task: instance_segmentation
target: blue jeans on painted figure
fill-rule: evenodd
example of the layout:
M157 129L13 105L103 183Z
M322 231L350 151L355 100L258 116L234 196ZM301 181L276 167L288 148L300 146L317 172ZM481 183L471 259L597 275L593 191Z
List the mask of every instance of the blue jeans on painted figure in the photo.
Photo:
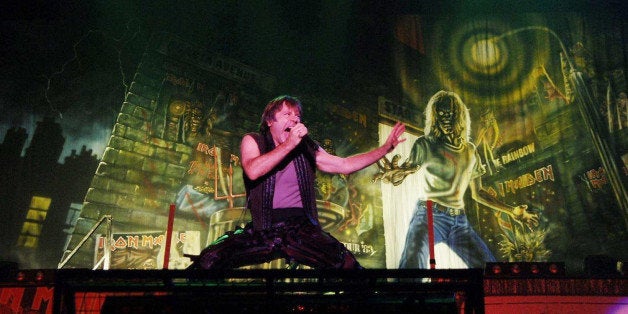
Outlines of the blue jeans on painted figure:
M449 208L433 202L434 244L444 243L464 261L468 268L483 268L485 262L496 262L495 258L487 246L483 241L471 227L465 214L453 216L448 213ZM407 233L405 246L400 261L399 268L418 268L429 269L429 250L428 235L427 212L427 205L425 201L418 201Z

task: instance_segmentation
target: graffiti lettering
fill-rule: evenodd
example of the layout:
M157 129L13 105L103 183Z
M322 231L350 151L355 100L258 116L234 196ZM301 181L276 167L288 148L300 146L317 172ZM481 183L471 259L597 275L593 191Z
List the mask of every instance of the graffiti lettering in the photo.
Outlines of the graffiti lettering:
M603 188L608 182L604 167L600 167L597 169L592 169L588 171L583 175L581 176L581 180L586 183L590 190L599 190Z
M192 175L198 175L202 177L211 178L213 178L212 173L213 175L213 168L211 163L207 161L195 161L197 160L190 162L190 166L187 172Z
M5 287L0 289L0 309L4 309L10 313L53 313L53 307L54 287ZM28 304L21 304L24 300ZM29 303L31 307L26 307ZM30 302L27 300L33 300Z
M7 305L6 307L10 309L14 313L20 313L17 311L21 309L21 301L24 294L25 288L16 288L6 289L6 288L1 290L0 299L0 304Z
M213 163L207 160L194 160L190 162L189 167L187 173L193 175L199 175L199 176L211 179L213 178L214 171L213 170ZM210 156L215 156L216 153L215 148L203 143L198 142L196 149L197 151Z
M131 235L125 237L121 236L114 240L114 244L113 245L112 250L127 248L128 247L137 249L139 246L151 248L156 245L160 245L163 241L163 235L156 237L151 236L153 235L143 235L140 242L139 236L129 236Z
M146 247L151 248L162 245L165 241L165 235L154 235L146 234L144 235L133 235L119 236L115 239L112 247L112 251L115 251L116 249L131 248L137 249L140 247ZM185 232L179 232L176 237L172 238L178 243L185 243L186 239L186 236ZM98 248L101 249L104 247L104 238L100 236L99 240L99 244Z
M355 243L346 242L344 243L343 243L348 250L357 255L372 255L376 253L373 246L368 244L363 243L365 242Z
M516 193L516 191L520 189L529 187L537 183L548 181L555 181L552 164L535 170L534 169L533 173L527 173L520 176L512 180L507 180L501 183L496 183L502 197L507 193Z
M197 145L197 146L196 150L210 156L215 156L215 149L204 143L199 142Z
M228 76L232 79L242 82L250 82L257 83L258 86L267 90L271 88L274 80L271 76L263 74L249 67L234 60L228 59L212 53L203 53L194 47L174 38L170 38L170 41L160 49L164 53L176 57L183 60L193 60L201 68L215 72L219 72Z
M331 110L331 112L346 119L351 120L358 123L359 124L364 127L366 127L367 123L367 119L365 114L356 111L352 111L347 108L337 105L332 105Z
M522 158L535 152L535 147L534 143L532 143L527 145L510 152L501 156L501 164L504 165Z
M51 287L38 287L35 293L32 304L31 309L36 311L41 310L43 304L46 308L46 313L50 313L51 305L53 302L54 292L53 294L54 289Z
M171 83L176 86L180 86L184 87L189 88L192 86L192 82L188 78L178 77L172 74L169 73L165 75L165 80Z
M167 73L165 79L167 81L176 86L180 86L184 87L188 89L194 88L199 91L201 91L205 90L205 84L200 82L194 82L190 79L188 78L178 77L173 74L169 73Z
M218 58L214 58L215 62L211 65L216 69L224 73L232 75L234 78L238 78L243 81L253 81L257 75L253 71L244 68L243 65L239 65L234 64L234 61L229 61L225 59Z

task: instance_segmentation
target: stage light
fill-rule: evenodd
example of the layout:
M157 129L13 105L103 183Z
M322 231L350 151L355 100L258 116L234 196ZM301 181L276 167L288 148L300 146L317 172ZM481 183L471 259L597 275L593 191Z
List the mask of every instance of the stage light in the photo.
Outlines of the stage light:
M35 279L38 283L39 282L43 281L45 277L43 271L37 271L35 275Z
M538 266L539 265L533 264L530 267L530 272L535 275L540 273L540 270ZM550 270L551 272L551 267Z
M550 273L554 274L558 274L560 270L558 266L555 264L551 264L549 267L549 269Z
M20 272L17 272L16 276L16 280L19 282L24 281L26 277L25 273L22 271L18 271Z
M565 275L565 268L564 263L560 262L499 262L495 263L486 263L485 276L496 277L509 277L513 278L520 277L557 277Z
M29 269L27 270L15 270L10 274L10 278L6 278L5 280L0 280L0 283L22 284L26 284L45 285L54 283L55 274L54 276L55 269L51 269L33 270Z
M515 275L516 275L520 274L522 270L520 265L517 263L515 263L511 265L511 273Z

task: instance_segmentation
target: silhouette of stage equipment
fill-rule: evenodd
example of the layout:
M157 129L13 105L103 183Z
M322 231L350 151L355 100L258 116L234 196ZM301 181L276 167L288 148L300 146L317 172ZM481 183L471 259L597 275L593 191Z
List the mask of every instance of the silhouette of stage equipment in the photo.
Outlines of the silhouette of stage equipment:
M590 255L585 257L584 262L584 268L585 274L592 277L625 276L626 274L625 267L625 263L616 258L612 257L608 255L601 255Z
M423 313L484 313L483 269L416 270L324 270L302 269L240 269L224 271L190 270L116 270L100 271L69 269L57 271L55 313L85 313L95 311L102 313L325 313Z
M0 261L0 281L3 281L7 279L12 278L13 274L19 269L18 264L18 263L10 261Z

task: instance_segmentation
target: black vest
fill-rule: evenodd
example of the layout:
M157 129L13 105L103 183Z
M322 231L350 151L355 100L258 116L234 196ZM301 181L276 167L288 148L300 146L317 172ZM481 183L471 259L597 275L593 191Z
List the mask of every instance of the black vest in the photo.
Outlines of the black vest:
M315 151L310 149L303 142L289 153L281 163L267 174L255 180L250 180L243 170L243 175L247 196L247 207L251 213L253 226L255 230L260 230L270 228L272 221L272 210L276 173L280 169L293 159L294 161L303 207L307 216L313 225L319 225L316 202L315 179L316 166L315 161ZM275 148L274 142L270 134L248 133L255 139L261 154L265 154Z

